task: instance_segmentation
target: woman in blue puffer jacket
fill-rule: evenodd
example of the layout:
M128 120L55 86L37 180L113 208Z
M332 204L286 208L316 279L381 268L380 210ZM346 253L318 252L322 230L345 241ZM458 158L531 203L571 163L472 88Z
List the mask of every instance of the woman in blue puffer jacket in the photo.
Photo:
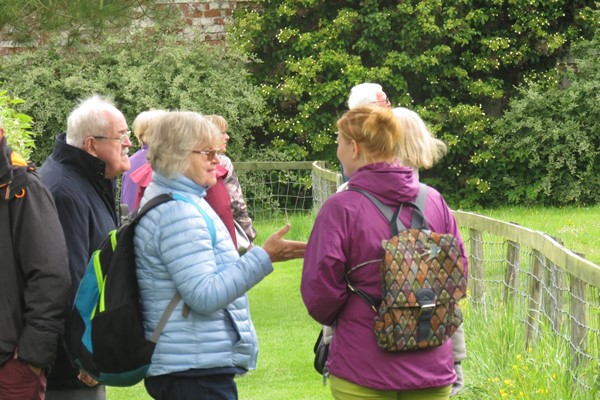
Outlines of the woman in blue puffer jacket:
M258 350L255 330L249 314L247 291L273 271L273 262L303 257L305 243L281 239L289 230L289 224L266 240L262 248L255 246L240 258L224 224L204 199L207 188L215 183L221 135L218 129L200 114L191 112L170 112L154 121L149 146L148 158L154 172L140 205L162 193L172 193L185 197L189 201L170 201L153 208L141 220L136 228L134 240L138 278L143 308L146 337L150 337L166 307L177 291L183 298L170 317L157 343L145 383L148 393L156 399L238 399L234 376L255 368ZM207 218L212 221L214 237L212 237Z

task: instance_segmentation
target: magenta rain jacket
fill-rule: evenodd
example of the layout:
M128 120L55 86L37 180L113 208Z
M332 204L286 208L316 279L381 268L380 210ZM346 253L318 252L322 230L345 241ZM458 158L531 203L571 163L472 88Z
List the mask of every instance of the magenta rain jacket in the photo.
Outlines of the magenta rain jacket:
M302 298L309 313L315 320L324 325L334 325L334 333L329 352L328 367L330 374L361 386L382 390L412 390L450 385L456 380L451 341L432 349L409 352L388 352L378 347L372 328L375 313L365 301L347 289L344 278L345 271L368 260L381 259L382 249L381 240L391 237L389 224L376 207L361 193L350 191L344 191L331 196L321 208L312 231L305 254L301 285ZM387 205L397 207L401 202L414 201L418 193L419 183L411 168L385 163L374 163L361 168L350 178L349 186L368 190ZM428 187L425 205L425 215L431 230L441 233L451 233L459 238L466 267L467 261L463 243L455 220L443 198L435 189ZM373 262L353 272L350 276L351 282L371 295L380 298L379 262ZM405 226L410 226L410 211L400 217Z

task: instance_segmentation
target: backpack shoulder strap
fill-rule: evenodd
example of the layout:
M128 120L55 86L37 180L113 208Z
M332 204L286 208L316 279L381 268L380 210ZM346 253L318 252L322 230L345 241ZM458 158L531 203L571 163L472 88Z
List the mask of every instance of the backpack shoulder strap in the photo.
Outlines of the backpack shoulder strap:
M163 193L151 199L142 207L134 214L132 222L136 223L149 211L153 208L165 202L173 200L178 200L186 202L191 204L195 206L199 211L205 220L210 234L213 245L215 244L216 240L216 233L213 221L203 209L190 199L182 195L177 193L173 194L169 193Z
M428 224L424 216L426 196L427 192L427 185L421 183L419 189L418 195L414 202L414 206L415 205L419 212L412 212L411 228L423 227L428 230Z
M144 206L134 213L133 220L137 222L149 211L160 204L173 200L175 198L169 193L163 193L149 200Z
M137 223L148 211L162 203L173 200L180 200L194 205L199 211L205 220L210 233L211 239L214 246L216 239L216 234L214 224L212 220L205 211L190 199L177 193L173 194L169 193L163 193L149 200L135 215L132 223ZM178 302L181 300L181 295L177 290L162 314L152 335L150 341L156 343L158 340ZM184 304L183 314L186 318L190 308Z
M390 228L393 237L399 233L407 229L399 218L401 212L404 205L408 206L413 208L411 223L411 228L417 228L428 229L428 225L423 213L425 203L427 186L424 184L420 184L419 191L414 203L403 203L395 211L390 207L384 204L372 194L366 190L355 188L348 188L348 190L359 192L369 199L378 209L390 224ZM370 260L355 267L346 272L345 277L346 283L348 288L362 299L377 313L377 306L380 302L380 300L370 295L352 284L349 278L350 273L361 266L370 263L375 260Z
M172 195L173 199L186 202L193 205L201 214L205 220L210 234L213 245L216 243L216 233L214 223L210 217L197 203L186 197L180 194L176 193Z
M383 216L387 219L390 224L390 228L393 236L397 235L400 232L408 229L399 218L401 212L403 207L406 206L413 208L410 228L417 228L428 229L428 224L424 216L424 211L427 187L426 185L421 183L420 185L418 194L414 202L405 202L401 204L399 208L395 211L390 207L384 204L371 193L365 190L356 188L348 188L348 190L359 192L365 196L376 206Z

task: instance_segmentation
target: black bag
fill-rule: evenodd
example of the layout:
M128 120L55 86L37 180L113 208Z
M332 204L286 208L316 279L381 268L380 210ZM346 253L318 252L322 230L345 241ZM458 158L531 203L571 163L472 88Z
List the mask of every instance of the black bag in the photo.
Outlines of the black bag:
M323 375L326 371L326 363L328 355L329 348L329 344L325 343L322 329L319 334L316 342L314 346L315 359L314 360L314 367L316 371Z
M162 194L148 201L130 221L110 232L98 250L93 253L76 295L75 303L68 321L68 332L72 355L77 365L99 382L108 386L132 386L145 378L156 343L171 314L181 297L177 291L163 313L151 338L146 340L137 278L133 240L135 228L142 217L152 208L167 201L176 200L188 202L196 206L205 218L214 246L215 240L215 230L211 220L195 203L179 194Z

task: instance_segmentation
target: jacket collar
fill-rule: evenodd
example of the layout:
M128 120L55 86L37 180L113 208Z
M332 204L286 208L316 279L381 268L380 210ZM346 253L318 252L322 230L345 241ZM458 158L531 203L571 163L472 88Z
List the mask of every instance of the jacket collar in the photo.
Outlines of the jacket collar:
M151 198L161 193L175 192L186 193L192 195L201 197L201 198L206 196L206 188L196 183L182 174L175 178L167 178L155 170L152 174L152 181L144 193L144 198Z
M56 139L55 147L51 156L55 161L71 168L81 175L93 185L96 190L112 204L115 205L115 183L116 179L105 179L105 170L106 166L105 162L81 149L66 143L66 134L62 133Z
M392 163L378 162L361 167L352 175L349 181L349 187L354 187L366 190L376 195L380 200L389 205L397 205L403 202L409 202L414 201L419 191L419 182L414 173L413 168L402 166L397 162Z

